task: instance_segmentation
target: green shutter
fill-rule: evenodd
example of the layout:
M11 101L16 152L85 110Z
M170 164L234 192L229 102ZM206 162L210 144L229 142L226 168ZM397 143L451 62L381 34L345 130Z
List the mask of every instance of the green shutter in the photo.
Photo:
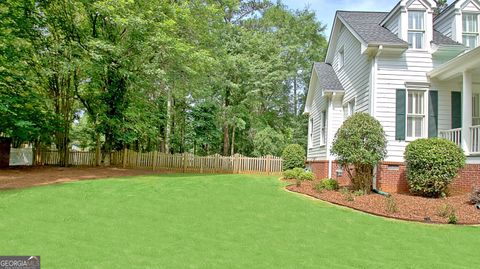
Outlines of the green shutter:
M451 125L452 129L461 128L462 126L462 99L461 92L451 92Z
M396 133L395 135L397 141L405 140L406 130L406 90L404 89L397 89L396 94Z
M438 135L438 92L436 91L429 91L429 98L428 119L428 136L431 137L437 137Z

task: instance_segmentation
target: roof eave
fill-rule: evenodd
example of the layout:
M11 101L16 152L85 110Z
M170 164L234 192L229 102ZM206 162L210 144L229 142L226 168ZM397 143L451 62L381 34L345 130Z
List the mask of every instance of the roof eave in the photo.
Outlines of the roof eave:
M477 66L480 59L480 47L476 47L478 48L473 49L462 54L443 64L427 73L430 78L436 78L442 80L446 80L451 78L460 73L473 67Z

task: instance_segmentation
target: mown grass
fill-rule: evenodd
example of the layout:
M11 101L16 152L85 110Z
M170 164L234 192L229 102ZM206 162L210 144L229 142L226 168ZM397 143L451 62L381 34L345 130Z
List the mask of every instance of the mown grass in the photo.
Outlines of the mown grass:
M273 177L234 175L161 175L84 181L0 192L0 255L41 255L42 268L475 268L479 260L480 227L424 225L384 219L327 204L284 191L284 184Z

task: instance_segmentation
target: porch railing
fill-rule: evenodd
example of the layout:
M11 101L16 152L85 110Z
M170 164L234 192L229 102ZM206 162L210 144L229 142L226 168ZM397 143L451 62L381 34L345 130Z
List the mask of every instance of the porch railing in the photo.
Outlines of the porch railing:
M461 128L456 128L458 129L445 130L439 131L439 136L442 138L449 140L453 142L458 146L461 147Z
M474 126L470 127L470 139L471 137L470 149L471 153L476 154L480 154L480 125L476 125L478 126Z

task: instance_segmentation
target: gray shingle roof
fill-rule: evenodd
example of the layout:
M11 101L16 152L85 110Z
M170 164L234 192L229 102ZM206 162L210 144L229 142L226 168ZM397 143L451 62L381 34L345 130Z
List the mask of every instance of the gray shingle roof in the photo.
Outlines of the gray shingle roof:
M337 14L339 16L344 20L346 24L352 28L355 33L359 35L361 39L368 44L394 45L399 46L407 47L408 43L404 41L387 29L380 25L381 21L390 13L386 12L360 12L342 11L338 11Z
M319 79L319 83L321 87L322 90L329 91L344 91L344 89L337 76L333 68L330 64L324 63L315 62L314 64L314 68L316 72Z
M439 45L456 46L464 46L439 32L435 30L433 32L433 39L432 43Z
M360 12L338 11L338 15L368 44L395 45L407 47L408 43L400 38L384 27L380 25L381 21L390 13L386 12ZM461 46L462 45L437 31L433 31L433 43L439 45Z

